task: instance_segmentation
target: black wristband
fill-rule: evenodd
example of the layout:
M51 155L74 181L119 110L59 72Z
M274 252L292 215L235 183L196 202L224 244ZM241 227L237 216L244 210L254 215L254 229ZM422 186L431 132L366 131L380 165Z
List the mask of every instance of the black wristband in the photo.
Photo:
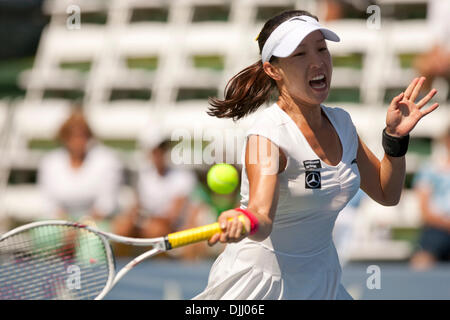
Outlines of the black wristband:
M397 137L391 136L386 133L386 127L383 131L382 138L382 145L386 154L392 157L401 157L405 155L407 151L409 143L409 134L405 136L401 137Z

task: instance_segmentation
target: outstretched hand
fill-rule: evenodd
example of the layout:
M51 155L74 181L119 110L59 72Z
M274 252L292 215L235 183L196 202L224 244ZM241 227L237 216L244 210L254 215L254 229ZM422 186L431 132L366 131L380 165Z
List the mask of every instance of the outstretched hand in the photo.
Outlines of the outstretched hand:
M437 93L437 89L433 89L416 104L415 101L425 80L425 77L420 77L413 80L404 92L393 98L393 99L388 109L386 119L386 131L388 135L400 137L408 135L421 118L438 108L439 104L435 103L427 109L422 109L433 97Z

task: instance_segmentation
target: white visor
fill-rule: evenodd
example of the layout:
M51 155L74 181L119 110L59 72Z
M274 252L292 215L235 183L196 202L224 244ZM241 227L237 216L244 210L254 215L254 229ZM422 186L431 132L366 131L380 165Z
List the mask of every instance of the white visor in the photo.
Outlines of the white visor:
M315 18L303 15L294 17L280 24L271 34L265 43L261 54L263 63L270 60L271 56L282 57L287 57L292 54L305 37L314 31L319 30L321 31L325 39L336 42L341 41L337 34L330 30L321 26Z

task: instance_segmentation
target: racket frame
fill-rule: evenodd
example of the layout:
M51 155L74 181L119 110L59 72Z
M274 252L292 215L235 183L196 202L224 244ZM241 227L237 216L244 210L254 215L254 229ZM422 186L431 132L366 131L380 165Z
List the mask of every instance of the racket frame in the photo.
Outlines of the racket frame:
M122 236L103 231L97 229L80 223L61 220L44 220L23 225L7 232L0 236L0 242L10 237L27 230L43 226L64 226L87 230L97 235L101 240L105 248L108 264L108 268L109 272L107 281L102 291L97 296L95 300L102 300L106 295L125 274L138 264L146 259L163 251L167 251L168 249L165 238L163 237L147 239L134 238ZM152 246L154 247L135 258L116 273L115 258L110 241L122 243L130 245L141 246Z
M215 234L221 232L221 228L218 222L211 224L172 233L162 237L152 238L148 239L127 237L103 231L98 229L81 223L59 220L45 220L27 224L12 230L0 236L1 241L17 233L40 226L64 226L87 230L99 236L103 243L106 249L109 271L107 282L102 290L94 300L101 300L128 271L144 260L161 252L166 251L189 244L208 239ZM150 246L154 247L135 258L126 265L116 274L116 269L114 255L110 243L111 241L138 246ZM237 217L244 224L244 217L241 215ZM244 235L246 232L245 228L242 231Z

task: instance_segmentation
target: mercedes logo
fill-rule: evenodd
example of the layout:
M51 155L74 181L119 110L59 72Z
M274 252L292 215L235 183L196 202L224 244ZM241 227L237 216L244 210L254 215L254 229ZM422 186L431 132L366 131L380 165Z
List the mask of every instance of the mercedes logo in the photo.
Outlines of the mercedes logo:
M313 189L320 188L321 180L320 173L315 171L310 171L312 172L307 172L305 177L306 187L309 188Z

